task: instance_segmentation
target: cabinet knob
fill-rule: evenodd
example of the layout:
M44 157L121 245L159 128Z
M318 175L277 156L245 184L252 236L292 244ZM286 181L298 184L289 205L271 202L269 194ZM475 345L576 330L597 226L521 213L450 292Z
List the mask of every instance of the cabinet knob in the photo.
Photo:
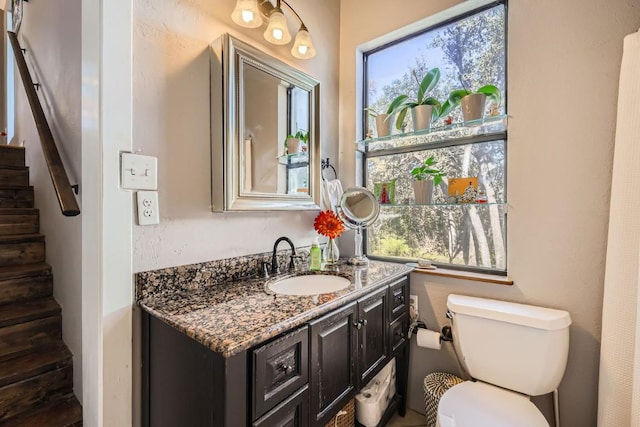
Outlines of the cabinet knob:
M278 370L283 372L287 375L291 374L293 371L293 367L289 365L281 364L278 366Z
M368 322L366 321L368 320L364 319L353 323L354 328L355 327L359 330L364 326L366 326Z
M399 294L395 296L395 300L400 302L404 302L405 296L404 298L404 294Z
M396 331L394 335L399 337L403 339L405 338L405 336L404 332L400 331Z

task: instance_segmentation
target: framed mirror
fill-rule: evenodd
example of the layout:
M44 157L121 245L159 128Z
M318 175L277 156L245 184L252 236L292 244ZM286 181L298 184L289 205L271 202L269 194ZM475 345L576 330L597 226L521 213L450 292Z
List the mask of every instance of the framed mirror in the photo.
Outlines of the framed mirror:
M319 82L300 71L225 33L221 38L211 44L212 178L212 211L297 210L318 209L320 201L319 112Z

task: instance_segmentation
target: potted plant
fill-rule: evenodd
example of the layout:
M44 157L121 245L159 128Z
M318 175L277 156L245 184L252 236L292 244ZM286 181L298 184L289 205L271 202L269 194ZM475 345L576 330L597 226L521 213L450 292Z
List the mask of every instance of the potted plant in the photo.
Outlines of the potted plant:
M453 106L461 105L463 120L466 122L483 118L484 114L486 100L489 99L497 105L501 105L501 92L495 85L486 85L473 92L466 88L455 90L451 92L448 101Z
M417 130L428 129L433 121L449 113L453 107L448 100L442 104L436 99L427 95L438 84L441 74L439 68L433 68L427 72L420 82L414 70L413 75L418 84L417 101L407 101L408 96L404 95L400 95L397 99L404 97L404 101L398 104L396 108L397 109L396 128L400 129L403 125L407 110L411 110L414 131Z
M410 171L414 178L413 186L414 190L415 202L417 204L431 204L433 199L433 193L434 185L437 185L441 183L443 178L446 174L433 167L437 162L432 155L421 164Z
M300 150L300 143L306 144L308 141L308 133L299 129L294 135L289 134L285 140L285 146L287 154L297 154Z
M385 113L380 113L374 109L370 107L365 109L371 117L375 119L377 135L378 137L382 137L387 136L391 134L391 128L392 122L391 117L397 109L399 105L405 101L407 97L406 95L400 95L393 100L389 105Z

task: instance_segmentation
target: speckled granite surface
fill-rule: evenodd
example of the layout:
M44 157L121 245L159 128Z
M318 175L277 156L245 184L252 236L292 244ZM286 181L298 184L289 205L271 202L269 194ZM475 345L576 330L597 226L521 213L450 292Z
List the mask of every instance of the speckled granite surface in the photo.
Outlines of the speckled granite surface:
M393 279L409 273L412 269L402 264L373 261L365 268L341 264L331 270L331 274L337 274L351 279L351 285L345 289L331 293L309 296L292 296L276 294L266 290L270 280L276 280L292 274L286 273L268 279L253 277L230 279L234 274L229 267L229 259L209 263L189 265L137 274L137 297L139 305L148 312L225 357L229 357L345 304ZM238 262L243 265L239 270L247 272L246 259ZM258 271L258 264L253 265L253 271ZM310 272L300 272L304 274L317 274Z

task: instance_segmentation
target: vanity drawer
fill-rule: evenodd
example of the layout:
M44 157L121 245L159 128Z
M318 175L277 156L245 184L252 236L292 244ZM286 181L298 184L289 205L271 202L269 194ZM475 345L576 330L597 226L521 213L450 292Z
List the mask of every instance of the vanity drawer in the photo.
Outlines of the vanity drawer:
M408 311L409 289L408 282L409 284L408 277L404 277L389 285L389 322L393 322Z
M252 354L252 365L254 376L252 387L253 401L253 413L252 420L256 420L301 387L308 383L308 327L306 326L268 343L254 350Z
M408 325L408 314L406 314L392 322L389 328L389 347L392 355L407 341Z
M309 391L308 386L306 386L288 398L265 416L252 423L252 427L306 427L309 423Z

